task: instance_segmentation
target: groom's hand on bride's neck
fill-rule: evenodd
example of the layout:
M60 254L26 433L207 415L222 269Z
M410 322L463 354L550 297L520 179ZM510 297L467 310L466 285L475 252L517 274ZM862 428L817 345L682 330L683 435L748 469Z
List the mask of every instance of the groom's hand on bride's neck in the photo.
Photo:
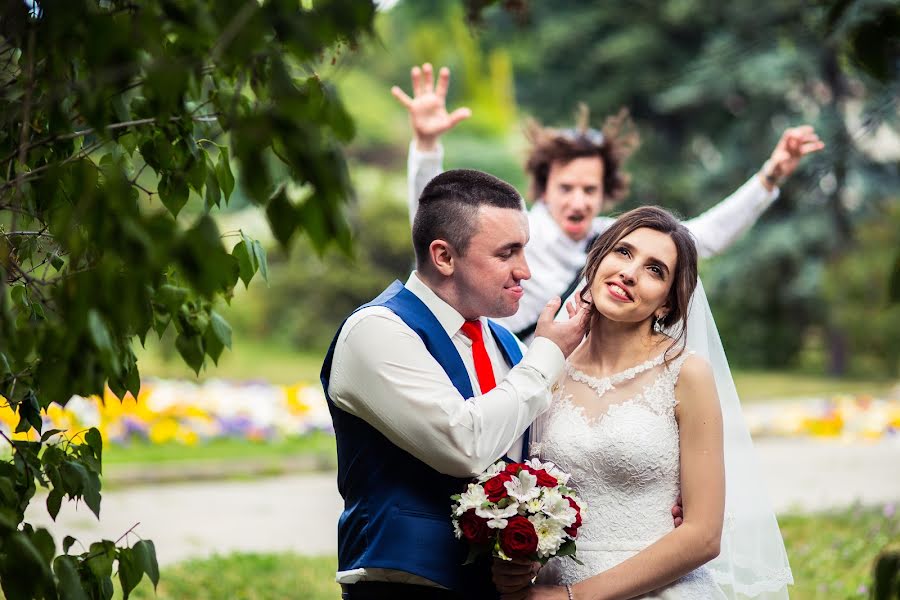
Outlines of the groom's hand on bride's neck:
M557 297L547 303L538 320L535 332L535 337L544 337L555 343L560 349L566 358L575 350L585 337L588 323L588 305L582 302L577 305L574 300L565 305L570 319L563 321L554 321L554 317L558 310L562 301Z

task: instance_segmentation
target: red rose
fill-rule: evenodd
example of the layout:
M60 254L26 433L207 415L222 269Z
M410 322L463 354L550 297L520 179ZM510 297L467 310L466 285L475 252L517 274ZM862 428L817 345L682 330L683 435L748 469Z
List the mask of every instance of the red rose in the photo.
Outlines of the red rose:
M506 528L500 530L499 539L500 546L504 553L511 558L527 558L536 552L538 543L538 537L533 525L528 519L522 516L514 516L508 520Z
M493 535L493 530L488 527L486 519L480 517L475 514L475 509L469 509L459 518L459 526L465 539L471 543L480 545L489 543Z
M513 476L517 476L520 470L524 468L528 468L527 466L521 463L509 463L506 467L504 472L505 472Z
M576 510L576 520L571 526L564 528L565 533L569 535L570 537L575 538L578 530L582 524L581 510L577 503L570 497L565 497L568 501L571 507Z
M542 487L551 488L558 486L558 480L543 469L536 469L526 466L525 468L533 475L537 478L537 485Z
M488 497L491 502L496 502L509 496L504 484L512 479L512 476L506 472L502 472L484 483L484 489Z

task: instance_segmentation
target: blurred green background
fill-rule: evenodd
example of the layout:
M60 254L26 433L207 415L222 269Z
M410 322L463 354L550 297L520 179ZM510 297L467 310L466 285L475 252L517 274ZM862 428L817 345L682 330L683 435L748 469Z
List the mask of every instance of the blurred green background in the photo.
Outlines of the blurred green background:
M413 262L405 202L405 166L410 133L404 109L389 95L391 84L409 89L409 67L427 61L452 69L449 107L469 106L474 115L445 137L445 168L476 167L508 180L525 194L523 121L530 116L551 125L571 126L578 101L588 103L595 127L623 106L631 110L643 142L627 166L633 177L632 193L617 210L658 203L689 218L714 205L760 168L785 126L812 123L827 144L826 150L807 159L757 225L728 252L702 264L702 273L731 363L741 373L786 372L867 380L874 390L886 389L900 371L900 305L889 301L889 280L900 250L900 146L897 79L875 77L855 63L853 51L842 44L859 12L835 20L827 5L791 0L737 3L690 0L618 3L532 2L524 13L490 7L478 25L466 24L461 3L419 0L399 3L377 17L377 39L363 48L338 50L323 75L335 82L358 130L348 150L358 198L349 212L357 241L350 257L334 249L319 257L302 238L287 256L270 243L270 283L255 281L223 312L235 329L235 348L218 369L210 367L200 376L259 376L286 381L313 378L326 345L347 313L411 270ZM237 191L220 218L222 231L241 228L252 236L270 239L263 217ZM186 375L170 340L164 340L141 354L144 375ZM767 382L753 378L744 395Z

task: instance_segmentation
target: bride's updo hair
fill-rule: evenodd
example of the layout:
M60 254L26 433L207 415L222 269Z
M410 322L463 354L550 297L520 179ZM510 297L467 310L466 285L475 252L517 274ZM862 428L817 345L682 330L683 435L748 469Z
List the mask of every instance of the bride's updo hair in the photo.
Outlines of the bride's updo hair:
M675 244L677 252L677 259L673 274L672 284L667 300L669 311L661 322L662 327L674 336L673 347L681 348L686 337L686 318L691 297L696 287L698 275L698 255L692 234L685 226L668 211L657 206L644 206L627 212L618 217L611 226L600 235L594 243L589 252L583 274L588 284L580 294L581 300L590 303L590 319L592 324L600 316L594 304L589 301L589 295L596 273L603 258L612 251L623 238L638 229L647 228L669 235Z

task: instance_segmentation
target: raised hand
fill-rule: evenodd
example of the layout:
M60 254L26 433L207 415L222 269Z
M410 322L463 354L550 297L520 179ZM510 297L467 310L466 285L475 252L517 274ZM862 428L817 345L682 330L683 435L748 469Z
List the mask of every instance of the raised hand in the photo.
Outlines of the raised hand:
M433 68L430 63L425 63L422 67L414 66L411 71L411 78L413 93L412 99L396 85L391 88L392 95L408 110L417 148L423 151L433 150L436 146L439 137L465 119L471 116L471 111L463 106L448 114L446 106L446 96L449 85L450 71L445 67L440 68L436 85L435 85Z
M826 145L819 138L812 126L804 125L785 130L764 167L762 174L769 186L773 186L788 177L795 171L801 160L805 156L823 149Z
M546 337L555 343L560 349L566 358L580 345L586 335L589 322L588 313L589 305L581 302L571 301L565 305L570 319L562 321L554 321L554 317L560 306L561 300L557 297L547 303L538 320L535 332L535 337Z

